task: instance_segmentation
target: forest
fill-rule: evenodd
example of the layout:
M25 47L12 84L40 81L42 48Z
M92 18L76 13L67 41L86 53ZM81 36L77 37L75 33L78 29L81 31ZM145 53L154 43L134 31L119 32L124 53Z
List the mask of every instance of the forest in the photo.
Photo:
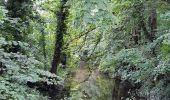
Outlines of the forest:
M170 0L0 0L0 100L170 100Z

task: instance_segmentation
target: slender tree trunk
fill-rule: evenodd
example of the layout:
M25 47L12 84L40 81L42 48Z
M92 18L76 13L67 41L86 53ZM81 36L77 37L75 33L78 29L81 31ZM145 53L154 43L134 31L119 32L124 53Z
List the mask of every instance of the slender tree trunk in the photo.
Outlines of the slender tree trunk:
M151 30L150 34L151 38L150 38L152 42L154 42L152 41L156 38L155 37L157 30L157 14L156 9L154 6L151 11L151 14L149 19L150 21L149 20L150 28L150 32Z
M57 25L56 36L56 40L54 53L51 67L50 72L52 73L56 73L57 75L57 69L60 62L62 48L63 46L63 37L66 32L66 26L65 22L67 13L67 10L65 5L67 1L68 0L60 0L60 6L59 10L56 15L57 17Z
M44 68L46 71L47 65L47 58L46 49L46 45L45 32L43 27L41 30L41 37L42 47L44 60L43 62L44 64Z
M140 1L136 1L135 5L136 4L135 6L134 4L133 15L132 17L134 18L134 24L132 28L132 33L134 44L137 45L139 44L139 41L141 37L141 29L144 29L146 32L147 35L147 29L146 31L145 25L143 20L143 16L141 16L141 14L143 11L143 5ZM143 27L144 28L141 27L142 25Z
M148 31L147 26L145 20L144 10L144 6L143 2L139 2L138 6L137 4L138 7L136 8L139 8L135 10L138 10L139 16L138 15L139 19L139 26L143 31L144 34L146 38L150 40L150 36L151 37Z
M138 42L138 32L137 31L139 30L135 29L134 30L134 35L133 36L134 42L137 46Z
M138 9L140 13L139 18L139 24L144 33L144 34L149 41L152 42L153 42L153 41L155 38L155 36L157 28L157 18L156 9L155 5L153 4L156 4L154 0L152 5L154 5L154 7L151 8L151 14L149 18L149 24L150 32L149 29L148 30L147 25L145 21L144 8L143 9L144 6L142 2L141 1L139 6L138 4L139 8Z
M63 47L63 41L64 35L66 32L66 26L65 22L67 17L67 8L66 6L67 0L60 0L60 5L59 9L56 14L57 20L56 36L56 40L55 45L53 58L51 66L50 72L53 73L57 74L57 69L59 64L61 60L61 56ZM50 98L48 99L53 100L59 100L57 96L57 94L58 94L56 90L51 87L49 90L49 96ZM68 91L67 89L66 91Z
M156 5L157 5L153 0L154 4L153 2L153 7L151 9L151 14L149 18L149 22L150 32L150 41L153 42L155 38L157 31L157 16ZM155 48L152 48L152 52L151 50L153 56L155 56L156 55Z
M134 44L137 45L139 44L140 36L141 35L140 28L139 26L135 27L134 26L133 32L133 36Z
M120 97L119 96L119 85L121 81L120 77L117 77L113 79L113 83L112 94L112 100L120 100L122 98Z

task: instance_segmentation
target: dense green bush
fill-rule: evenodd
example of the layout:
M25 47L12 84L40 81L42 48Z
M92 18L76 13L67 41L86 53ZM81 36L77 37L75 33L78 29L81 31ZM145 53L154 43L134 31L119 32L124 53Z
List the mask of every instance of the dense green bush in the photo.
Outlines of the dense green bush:
M43 87L43 86L44 85L40 86L41 84L38 86L30 86L29 83L45 83L48 85L61 85L63 84L63 80L59 77L49 72L38 69L37 70L37 66L42 66L42 63L36 60L35 58L28 55L24 55L20 53L4 52L6 51L2 48L0 50L0 70L1 74L0 79L0 99L5 100L9 99L16 100L41 100L39 99L47 100L47 94L43 96L43 95L40 90L39 92L37 89ZM29 47L27 43L25 43L17 41L7 41L3 38L1 36L0 41L0 47L5 47L6 46L10 48L12 44L15 45L20 45L20 47L24 49L28 49ZM34 88L29 88L32 87Z

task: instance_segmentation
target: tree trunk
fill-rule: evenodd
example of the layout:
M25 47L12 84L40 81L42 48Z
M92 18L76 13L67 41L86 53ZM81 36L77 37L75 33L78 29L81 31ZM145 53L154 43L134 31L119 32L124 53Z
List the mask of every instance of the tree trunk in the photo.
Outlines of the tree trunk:
M153 42L155 38L157 31L157 14L156 7L157 9L156 5L158 5L155 3L158 3L153 1L152 3L151 14L149 17L149 21L150 35L150 41ZM156 55L155 48L152 48L152 52L151 50L153 56L155 56Z
M66 32L66 26L65 22L67 13L67 9L66 9L65 5L67 1L68 0L60 0L60 6L59 10L56 15L57 17L57 24L56 37L55 48L53 58L51 67L50 72L52 73L56 73L57 75L57 68L60 62L62 48L63 46L63 37Z
M150 36L151 37L148 31L147 26L145 20L144 10L144 6L143 2L140 2L139 0L139 4L136 5L136 9L139 15L138 16L139 20L138 18L139 22L139 24L138 24L141 29L142 29L144 34L146 38L150 40Z
M140 27L138 26L136 27L134 27L133 31L132 35L133 33L133 36L134 44L137 45L139 44L140 36L141 36Z
M46 71L47 65L47 60L46 47L46 41L44 28L42 28L41 31L41 37L42 47L44 60L43 62L44 64L44 68Z
M154 6L151 11L151 14L149 19L149 23L150 27L149 25L150 29L151 32L150 33L151 38L150 38L152 42L154 42L152 41L156 38L155 37L157 30L157 14L156 9Z
M120 77L117 77L113 79L113 83L112 94L112 100L120 100L121 98L120 99L118 92L119 94L119 85L121 81Z

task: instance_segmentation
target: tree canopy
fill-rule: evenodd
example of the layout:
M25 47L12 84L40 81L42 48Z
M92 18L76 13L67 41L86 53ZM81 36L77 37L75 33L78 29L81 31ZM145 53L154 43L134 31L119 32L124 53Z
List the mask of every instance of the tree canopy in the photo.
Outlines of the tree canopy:
M83 100L170 100L170 4L169 0L1 0L0 3L0 100Z

